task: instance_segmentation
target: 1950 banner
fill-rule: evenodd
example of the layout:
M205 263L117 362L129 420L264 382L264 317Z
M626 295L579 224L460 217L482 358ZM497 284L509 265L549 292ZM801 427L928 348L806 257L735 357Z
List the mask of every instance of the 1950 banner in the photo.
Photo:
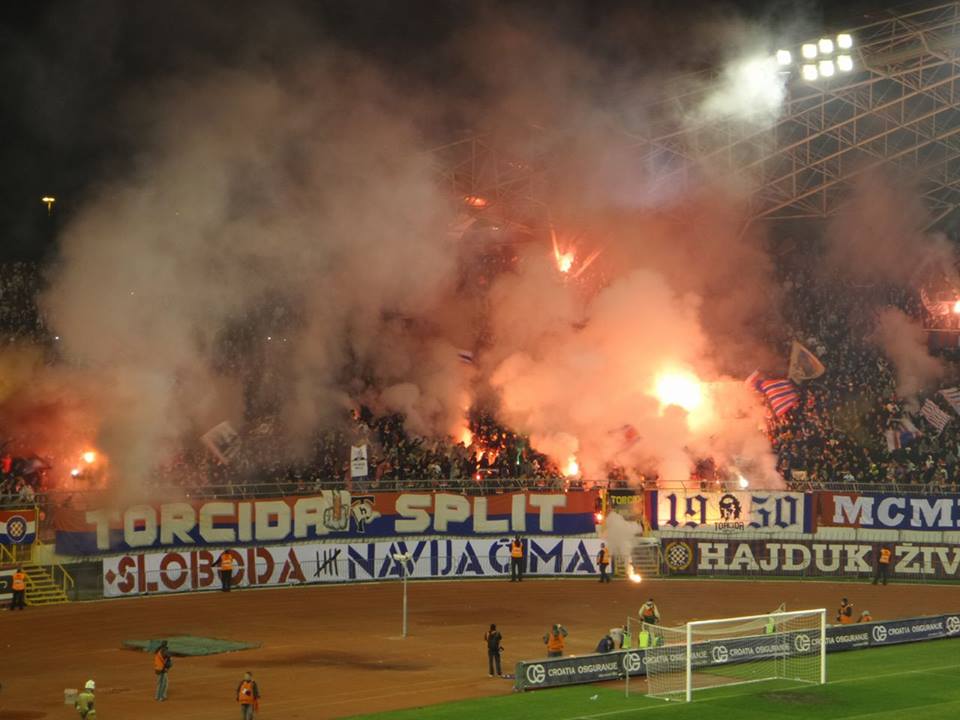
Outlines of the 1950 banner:
M860 542L802 540L786 542L767 540L704 539L697 538L680 540L662 540L662 551L664 571L671 574L698 575L736 575L831 576L864 577L874 574L880 545ZM944 544L918 544L898 542L889 544L893 554L890 577L953 579L960 578L960 546Z
M813 514L811 497L803 493L768 491L740 492L693 492L649 491L646 504L649 526L655 530L680 530L698 533L736 532L741 531L772 533L778 532L799 533L813 533Z
M418 579L484 578L503 576L510 573L510 538L434 538L414 541L325 543L228 549L234 560L232 587L248 587L389 580L405 576ZM196 549L108 557L103 559L103 584L105 597L196 591L220 588L220 581L215 564L222 550ZM596 574L598 570L594 562L601 540L594 538L524 537L526 573L539 576L579 576ZM398 560L396 555L407 556L408 560Z
M135 551L149 548L216 545L248 545L305 541L324 538L389 537L400 535L446 535L450 536L503 535L510 533L580 535L594 532L597 492L519 493L482 497L448 493L353 493L344 490L323 492L313 496L244 501L197 501L134 505L121 511L108 509L57 511L54 518L57 553L68 555L88 555L97 553Z

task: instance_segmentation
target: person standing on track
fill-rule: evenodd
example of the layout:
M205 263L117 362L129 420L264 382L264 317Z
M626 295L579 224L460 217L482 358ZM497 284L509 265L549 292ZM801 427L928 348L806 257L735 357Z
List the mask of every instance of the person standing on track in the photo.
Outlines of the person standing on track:
M888 545L884 544L879 550L875 573L872 584L877 586L878 580L882 579L882 584L886 587L889 573L889 568L892 557L892 552Z
M605 544L606 543L602 543L597 558L600 575L600 583L610 583L610 578L607 573L608 568L610 564L610 553Z
M12 588L12 598L9 610L21 609L22 610L25 606L26 574L19 565L12 575L11 590Z
M660 614L653 598L649 598L640 609L640 617L643 622L650 625L655 625L660 623Z
M154 655L154 670L157 677L156 684L155 700L163 702L167 699L168 679L167 674L172 665L172 661L168 649L168 642L165 640L161 642Z
M221 580L221 588L223 592L229 592L231 588L233 566L234 560L233 556L229 550L224 550L218 558L216 562Z
M493 677L495 672L497 676L502 676L501 661L501 653L503 649L501 645L502 639L502 635L497 629L495 624L491 624L489 629L484 635L484 641L486 642L488 654L488 672L490 677Z
M544 642L547 645L548 657L562 657L565 646L565 639L569 633L561 624L555 624L547 634L543 636Z
M511 582L517 581L522 582L524 567L524 548L520 536L516 535L511 543Z
M241 716L243 720L253 720L255 712L259 712L259 703L260 695L257 683L253 680L252 673L248 671L245 674L237 689L237 702L240 703L241 711Z
M90 679L85 683L84 691L79 694L75 702L75 708L78 712L82 720L96 720L96 711L94 705L94 696L95 684L94 680Z

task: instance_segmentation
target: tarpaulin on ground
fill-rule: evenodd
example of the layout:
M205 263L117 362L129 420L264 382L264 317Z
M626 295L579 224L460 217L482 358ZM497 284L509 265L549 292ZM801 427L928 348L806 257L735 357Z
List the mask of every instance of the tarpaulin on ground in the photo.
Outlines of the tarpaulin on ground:
M231 587L256 587L328 583L338 583L400 579L403 575L416 579L454 579L501 578L510 574L510 537L494 538L442 538L369 542L332 542L228 549L234 559ZM216 564L221 550L196 549L119 555L103 558L103 586L105 597L220 589ZM525 574L537 576L585 576L599 573L594 560L600 549L601 539L539 536L523 538ZM410 556L405 560L398 560L395 555Z
M190 501L135 505L124 509L58 510L54 516L57 553L75 556L166 547L284 543L322 539L435 535L459 536L521 534L577 535L595 532L594 510L598 492L528 492L479 497L453 493L358 493L343 490L321 492L312 496L259 500Z
M655 490L647 493L648 520L652 530L680 530L693 533L739 532L790 533L810 533L814 531L812 497L803 493L768 491L738 492L686 492Z

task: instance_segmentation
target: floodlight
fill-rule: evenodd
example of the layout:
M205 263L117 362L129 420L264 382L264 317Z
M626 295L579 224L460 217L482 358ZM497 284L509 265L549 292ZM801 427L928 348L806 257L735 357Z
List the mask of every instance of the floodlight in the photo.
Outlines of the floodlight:
M818 52L816 44L812 43L806 43L801 46L801 53L803 58L808 59L812 59L816 58Z
M834 49L834 44L832 40L828 38L821 38L818 43L820 53L825 54L829 54L833 53Z
M835 70L833 61L829 60L824 60L819 62L819 74L824 77L830 77L834 75Z
M845 50L851 49L853 45L853 40L851 35L846 33L841 34L837 35L836 43L838 48Z
M837 58L836 64L839 71L844 72L851 72L853 69L853 60L851 56L847 55L839 55Z
M783 66L789 66L792 62L792 53L788 50L778 50L776 53L776 58L778 65Z
M802 67L802 76L804 80L810 81L814 81L818 79L819 75L816 65L812 64L804 64Z

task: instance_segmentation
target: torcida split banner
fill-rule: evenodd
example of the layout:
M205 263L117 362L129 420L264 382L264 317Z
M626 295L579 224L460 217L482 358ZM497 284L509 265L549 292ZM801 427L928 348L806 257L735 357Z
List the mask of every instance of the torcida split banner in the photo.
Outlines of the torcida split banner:
M227 500L191 501L135 505L124 509L58 510L54 518L58 553L73 556L172 547L219 545L224 546L288 543L321 539L439 535L454 536L523 534L538 535L580 535L594 532L596 492L518 493L481 497L450 493L353 493L341 490L322 492L312 496L240 501Z
M401 541L322 543L226 549L235 559L231 585L236 588L394 580L405 576L415 579L472 579L509 576L510 570L510 537L496 538L439 538ZM216 565L221 549L193 549L119 555L103 558L103 595L110 597L209 590L221 587ZM599 573L594 561L602 542L595 538L564 538L541 536L524 539L525 573L536 576L587 576ZM409 560L397 560L396 555L407 556Z

